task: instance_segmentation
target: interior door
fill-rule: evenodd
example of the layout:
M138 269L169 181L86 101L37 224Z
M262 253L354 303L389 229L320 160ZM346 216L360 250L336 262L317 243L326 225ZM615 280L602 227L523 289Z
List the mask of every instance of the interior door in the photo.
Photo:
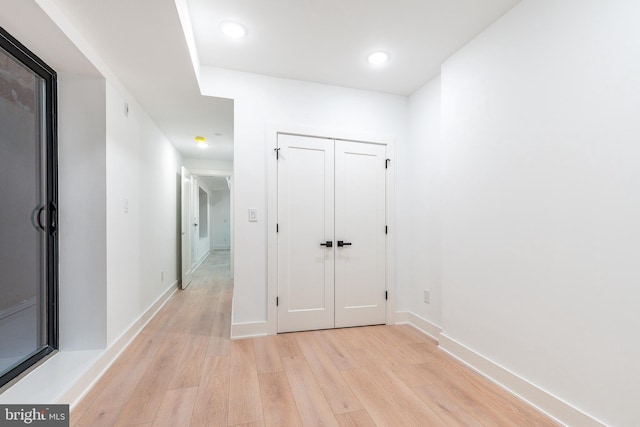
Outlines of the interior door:
M191 228L192 204L192 177L188 170L183 166L181 169L182 178L181 195L181 267L182 274L181 281L181 288L185 290L191 281L193 273L192 264L192 234Z
M385 323L386 314L385 307L386 293L385 264L386 256L385 201L386 197L385 170L386 147L381 145L335 140L335 237L336 241L335 258L335 327L359 326Z
M278 135L278 289L278 332L334 328L334 141L328 139L288 135Z

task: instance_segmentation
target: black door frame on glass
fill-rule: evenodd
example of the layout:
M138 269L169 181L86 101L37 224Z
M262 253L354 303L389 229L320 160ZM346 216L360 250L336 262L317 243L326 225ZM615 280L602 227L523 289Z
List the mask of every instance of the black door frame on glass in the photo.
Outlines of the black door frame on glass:
M46 263L46 271L43 279L47 282L43 285L46 316L46 343L35 353L0 376L0 388L9 383L42 359L57 350L59 346L58 321L58 165L57 130L57 75L55 71L9 34L4 28L0 27L0 47L15 59L43 79L45 101L41 119L45 121L44 128L45 137L41 148L46 152L44 169L42 172L45 176L45 205L40 207L37 223L45 237ZM41 213L46 219L43 224L40 218ZM1 186L9 183L0 183Z

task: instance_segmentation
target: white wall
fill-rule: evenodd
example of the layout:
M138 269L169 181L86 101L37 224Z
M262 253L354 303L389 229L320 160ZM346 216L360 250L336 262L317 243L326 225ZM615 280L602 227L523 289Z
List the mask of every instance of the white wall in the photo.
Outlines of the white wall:
M409 97L409 139L404 143L397 146L396 198L397 238L396 263L398 294L398 310L410 312L438 326L442 326L441 311L441 265L440 180L441 163L440 110L441 106L440 91L441 80L437 77ZM424 289L430 292L430 303L424 303Z
M233 98L235 102L234 123L234 210L237 220L234 224L235 275L233 309L233 324L266 321L267 285L266 173L267 155L273 155L273 147L268 147L265 139L268 125L277 123L382 135L394 138L398 144L404 142L406 127L407 97L369 92L311 83L275 78L212 68L202 68L201 73L201 89L205 95ZM258 222L248 223L247 211L249 207L258 209Z
M524 0L504 17L453 56L442 67L442 83L444 175L443 234L443 326L446 335L563 400L612 426L638 425L640 386L640 319L638 315L640 240L640 143L640 25L640 2L633 0L599 1L591 0Z
M230 244L231 240L230 235L230 192L227 190L216 190L211 193L210 202L210 226L211 244L210 248L213 250L218 249L230 249Z
M103 78L61 74L58 78L59 203L60 241L59 286L60 308L59 312L60 328L60 347L63 351L96 349L105 348L107 328L106 313L107 275L106 238L106 105L105 82Z
M177 233L177 189L181 159L178 153L91 47L49 0L4 0L0 13L0 24L60 73L59 98L60 286L60 352L1 395L0 402L58 402L63 396L76 399L118 352L117 338L136 329L130 329L176 281L178 268ZM123 114L125 101L130 104L129 118ZM124 212L124 199L128 200L128 213Z
M125 331L147 307L165 291L177 278L176 201L177 181L181 160L179 154L148 116L135 102L129 94L113 87L107 83L107 274L108 338L109 344ZM124 116L124 102L129 102L129 116Z

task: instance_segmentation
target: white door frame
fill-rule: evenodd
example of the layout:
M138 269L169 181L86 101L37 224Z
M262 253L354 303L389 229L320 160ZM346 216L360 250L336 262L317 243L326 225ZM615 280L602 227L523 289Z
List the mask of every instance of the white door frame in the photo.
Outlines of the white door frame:
M395 195L394 185L395 179L394 157L395 153L394 139L392 137L351 132L344 130L326 129L286 124L269 124L266 129L267 183L267 334L272 335L277 334L277 311L276 300L278 288L277 259L277 235L276 231L277 221L277 166L276 151L278 134L288 134L344 140L357 142L382 144L387 146L387 157L391 160L386 176L386 217L388 228L386 247L386 283L388 294L388 298L386 306L386 324L395 324Z

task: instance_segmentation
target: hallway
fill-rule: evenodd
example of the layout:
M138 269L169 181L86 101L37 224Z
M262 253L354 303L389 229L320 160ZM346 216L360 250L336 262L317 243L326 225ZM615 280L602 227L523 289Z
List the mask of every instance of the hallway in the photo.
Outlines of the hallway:
M229 340L232 282L229 275L229 251L216 251L210 255L195 273L192 284L185 290L176 293L72 412L71 426L264 426L329 425L352 426L514 426L552 426L553 422L522 402L455 361L437 348L433 340L409 326L380 326L296 333L234 341Z
M154 422L158 425L180 425L164 419L176 406L190 399L192 403L203 372L211 372L212 364L226 359L229 352L229 340L232 292L233 287L229 271L229 251L213 251L194 273L192 282L186 290L178 290L174 295L147 325L99 381L74 409L71 415L71 426L99 426L134 425Z

